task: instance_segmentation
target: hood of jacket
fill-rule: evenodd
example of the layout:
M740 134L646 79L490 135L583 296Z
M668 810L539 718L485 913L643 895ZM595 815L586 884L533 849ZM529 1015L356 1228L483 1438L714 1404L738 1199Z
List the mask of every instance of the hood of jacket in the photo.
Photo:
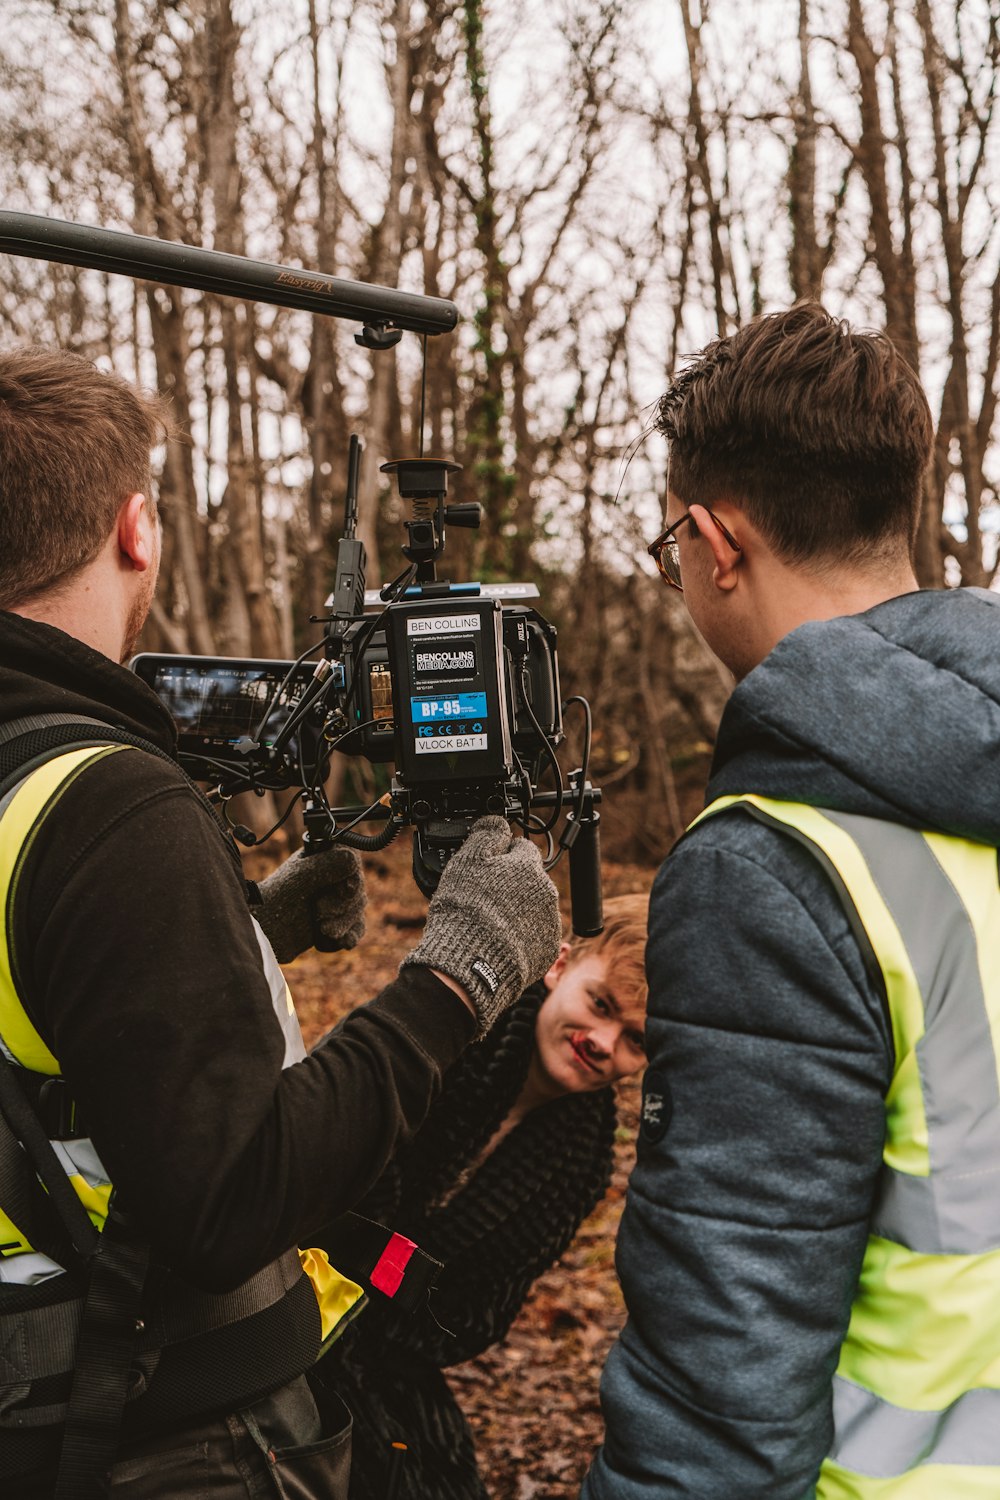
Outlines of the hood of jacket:
M172 718L155 694L132 672L55 627L7 612L0 612L0 724L25 716L44 713L77 714L111 724L145 738L173 755L177 744Z
M706 801L728 794L753 792L952 834L1000 847L1000 596L976 589L908 593L858 615L805 624L788 635L734 691L721 722Z

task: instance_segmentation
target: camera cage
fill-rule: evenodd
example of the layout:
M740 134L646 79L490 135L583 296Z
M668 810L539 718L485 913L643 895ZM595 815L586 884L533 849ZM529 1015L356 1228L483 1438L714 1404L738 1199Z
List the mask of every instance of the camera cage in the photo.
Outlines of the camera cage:
M574 932L586 937L602 930L599 852L600 792L588 779L592 719L585 698L560 699L555 630L526 600L539 597L535 585L454 584L436 577L449 525L477 527L482 517L479 503L447 503L448 476L461 466L425 456L421 454L383 464L413 512L405 524L404 571L380 591L365 592L365 550L356 533L361 441L351 436L344 527L323 635L293 663L142 655L132 665L152 685L165 661L179 674L230 673L238 692L269 693L262 715L224 751L180 737L181 761L196 779L211 782L224 805L239 792L297 788L284 816L302 799L307 853L340 841L368 851L385 847L405 825L412 825L414 878L427 895L478 815L496 812L546 840L548 868L569 849ZM404 331L413 331L425 338L453 331L459 316L454 302L171 242L31 215L0 210L0 251L317 313L361 324L355 341L375 352L397 344ZM367 807L331 807L324 791L330 759L335 749L397 764L389 791ZM583 764L564 780L555 751L563 740L562 711L571 702L585 713ZM357 825L379 818L385 825L378 834L362 834ZM553 832L564 808L569 809L557 847ZM543 792L539 784L548 767L555 787ZM256 842L247 829L234 829L244 842ZM324 653L313 667L306 660L317 651Z

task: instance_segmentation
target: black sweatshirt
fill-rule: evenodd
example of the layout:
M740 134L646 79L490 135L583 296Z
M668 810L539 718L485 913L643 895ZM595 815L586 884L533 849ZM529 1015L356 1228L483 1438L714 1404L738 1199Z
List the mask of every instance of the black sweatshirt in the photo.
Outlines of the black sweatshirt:
M242 879L209 808L171 764L128 748L104 757L73 780L44 819L28 854L17 891L12 936L22 999L71 1087L92 1140L122 1199L167 1265L208 1290L231 1287L355 1203L420 1125L447 1069L475 1034L474 1019L460 999L425 968L410 968L303 1061L282 1071L284 1041L272 1004ZM38 712L76 713L118 726L174 751L173 725L157 697L126 669L52 627L0 612L0 723Z

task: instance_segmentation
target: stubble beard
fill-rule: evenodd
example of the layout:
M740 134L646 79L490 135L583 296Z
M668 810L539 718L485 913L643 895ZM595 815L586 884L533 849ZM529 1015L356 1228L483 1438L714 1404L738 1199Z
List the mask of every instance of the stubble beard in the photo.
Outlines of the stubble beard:
M133 654L140 635L150 612L156 584L156 569L151 569L142 576L142 587L134 599L127 618L120 659L121 664L126 664Z

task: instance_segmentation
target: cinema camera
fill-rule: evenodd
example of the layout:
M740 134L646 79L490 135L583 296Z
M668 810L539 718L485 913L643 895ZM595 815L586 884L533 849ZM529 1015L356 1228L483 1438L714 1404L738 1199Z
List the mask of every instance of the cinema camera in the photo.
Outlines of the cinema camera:
M306 850L316 851L338 841L368 852L385 847L405 826L412 825L414 877L424 894L431 894L446 862L479 816L498 813L545 840L548 867L568 849L574 932L594 936L602 927L599 851L600 791L588 779L592 716L583 697L561 702L555 628L524 600L539 597L534 584L483 585L438 579L448 526L478 527L482 512L479 503L447 503L448 476L460 466L424 455L420 456L384 464L410 508L402 551L407 566L381 591L365 591L366 549L356 534L361 443L351 437L344 531L322 636L293 662L143 654L131 666L156 692L175 719L181 763L193 778L210 784L225 807L236 793L296 790L302 800ZM357 342L372 350L390 348L409 330L423 335L425 378L427 337L453 330L458 314L453 303L158 240L0 211L0 250L311 311L362 323ZM325 787L334 750L394 766L388 791L369 806L331 807ZM556 752L563 739L562 709L573 703L585 718L582 765L564 778ZM377 833L362 833L359 824L378 819L385 823ZM252 844L254 835L237 826L237 836ZM567 811L558 841L554 831Z

